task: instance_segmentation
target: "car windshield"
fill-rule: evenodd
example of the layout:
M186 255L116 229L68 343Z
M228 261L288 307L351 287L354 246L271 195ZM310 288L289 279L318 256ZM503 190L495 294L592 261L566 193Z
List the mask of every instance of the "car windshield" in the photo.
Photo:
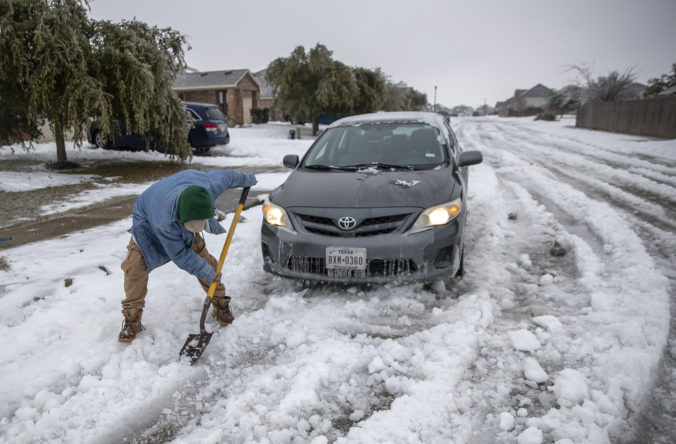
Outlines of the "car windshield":
M374 123L365 125L329 128L313 145L304 162L304 167L319 170L353 170L370 167L383 168L428 169L448 163L446 149L442 143L437 128L421 123Z
M205 110L206 115L208 120L219 120L224 121L225 117L223 113L219 108L215 107L206 107Z

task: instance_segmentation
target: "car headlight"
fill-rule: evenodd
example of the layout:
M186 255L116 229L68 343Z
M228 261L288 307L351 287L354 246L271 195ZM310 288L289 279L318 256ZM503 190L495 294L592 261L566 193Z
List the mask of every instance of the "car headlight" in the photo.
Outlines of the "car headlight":
M417 231L428 227L445 225L455 219L462 210L462 201L460 197L452 201L425 209L418 217L411 229L413 231Z
M293 229L291 222L284 208L271 202L269 199L266 199L264 203L262 208L264 217L267 223L274 226L282 227L290 229Z

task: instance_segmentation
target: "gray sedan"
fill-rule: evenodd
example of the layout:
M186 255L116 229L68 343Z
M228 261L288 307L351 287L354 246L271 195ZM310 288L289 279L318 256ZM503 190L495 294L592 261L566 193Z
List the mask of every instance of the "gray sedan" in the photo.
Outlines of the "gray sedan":
M335 122L316 140L301 161L296 155L285 156L284 165L294 170L283 184L273 192L263 206L264 217L261 233L262 251L265 271L290 278L313 281L349 283L374 283L448 280L463 273L463 235L467 212L467 166L480 163L483 155L477 151L463 152L449 124L442 116L432 113L401 112L397 113L379 113L349 117Z

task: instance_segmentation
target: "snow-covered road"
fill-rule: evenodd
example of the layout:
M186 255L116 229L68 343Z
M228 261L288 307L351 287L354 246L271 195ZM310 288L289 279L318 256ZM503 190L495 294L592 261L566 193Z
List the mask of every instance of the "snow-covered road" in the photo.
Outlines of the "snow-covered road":
M574 120L535 122L529 119L469 118L452 122L463 148L483 151L484 163L470 169L469 208L464 279L440 295L418 284L369 288L320 286L309 290L263 272L259 245L260 207L245 212L225 263L226 289L233 298L234 324L221 330L210 318L208 328L218 330L197 366L175 361L187 334L196 332L204 295L196 280L170 264L152 272L144 319L145 331L130 346L116 342L121 322L122 274L118 267L126 252L129 219L56 239L2 251L10 268L0 276L0 441L33 442L359 443L610 442L639 440L641 413L652 403L673 405L672 395L650 396L659 377L674 382L673 367L661 365L664 352L673 364L676 344L668 340L676 274L676 141L649 141L644 138L574 129ZM302 153L311 141L283 141L287 128L270 126L233 129L229 157L196 158L218 167L252 164L276 166L285 153ZM278 173L259 177L260 186L271 187L285 178ZM208 249L217 256L224 238L207 235ZM661 430L658 435L668 442L670 430Z

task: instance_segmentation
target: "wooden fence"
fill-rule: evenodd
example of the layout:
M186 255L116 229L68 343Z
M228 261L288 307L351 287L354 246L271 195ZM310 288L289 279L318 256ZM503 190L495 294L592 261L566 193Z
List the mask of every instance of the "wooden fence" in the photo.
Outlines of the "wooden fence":
M578 110L576 121L576 127L664 138L676 138L676 97L670 97L624 101L588 103Z

